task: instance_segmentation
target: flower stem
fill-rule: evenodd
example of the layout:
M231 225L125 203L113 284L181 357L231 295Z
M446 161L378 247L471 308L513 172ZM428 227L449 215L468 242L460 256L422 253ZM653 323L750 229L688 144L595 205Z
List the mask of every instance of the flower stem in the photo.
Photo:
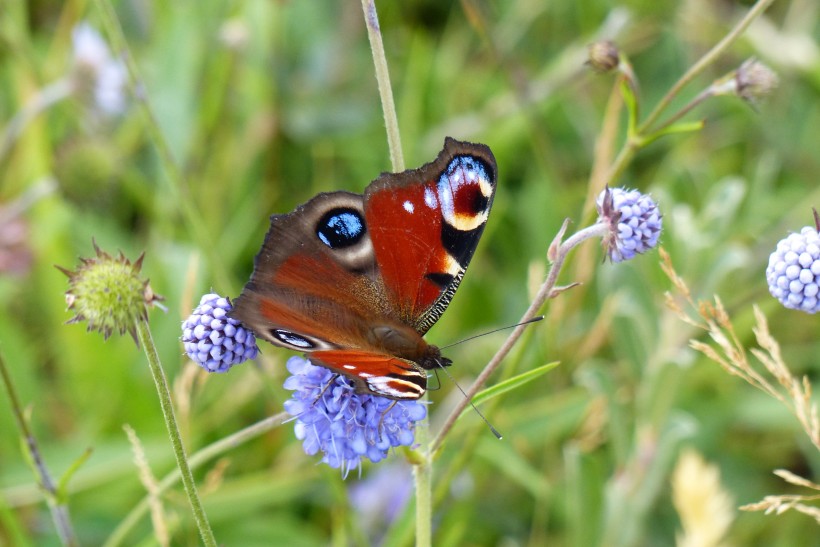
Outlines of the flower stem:
M413 467L415 484L416 510L416 547L426 547L432 545L432 461L430 448L429 421L426 419L416 425L416 442L420 445L419 450L421 454L420 462L415 463Z
M188 463L176 420L167 381L146 319L138 319L136 327L139 340L146 353L149 365L158 393L163 414L184 486L185 491L192 509L196 523L204 544L209 547L216 547L217 544L209 523L201 504L191 470Z
M659 102L638 130L642 134L649 130L659 117L681 90L712 63L748 28L750 24L772 4L775 0L759 0L726 36L696 62L673 86Z
M63 501L63 497L54 482L41 454L35 437L29 427L4 359L0 353L0 375L8 394L15 420L23 438L31 461L39 477L39 483L50 510L56 528L62 544L71 547L79 545L71 523L67 506Z
M577 232L559 246L547 276L531 304L519 321L519 325L515 328L486 366L478 377L466 392L466 397L460 400L448 417L441 429L431 444L430 451L431 456L438 450L459 416L478 392L500 365L502 361L522 335L527 327L526 322L535 317L547 299L559 293L560 289L556 288L557 280L566 258L571 250L585 240L594 237L601 237L606 234L609 229L605 224L597 223Z
M188 458L188 463L191 469L195 469L214 458L258 437L283 423L290 416L286 413L282 412L266 418L213 443L199 450ZM147 494L119 524L103 545L103 547L114 547L122 544L126 536L130 531L149 510L149 500ZM161 494L178 483L181 476L180 469L175 469L167 474L158 484L158 494Z
M362 0L362 6L374 63L375 70L385 122L393 172L401 172L405 169L398 123L390 81L388 68L375 4L375 0Z

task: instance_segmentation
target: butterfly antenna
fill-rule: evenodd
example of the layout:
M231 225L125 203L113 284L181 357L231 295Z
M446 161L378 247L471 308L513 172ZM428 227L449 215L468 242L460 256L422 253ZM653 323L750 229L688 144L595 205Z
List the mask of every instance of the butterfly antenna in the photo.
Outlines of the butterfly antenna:
M543 315L537 316L526 321L499 328L475 335L471 336L450 344L444 346L440 346L439 349L444 349L487 335L494 334L494 333L524 325L526 325L540 321L544 319Z
M501 440L502 436L500 433L476 407L471 400L469 400L466 393L462 388L449 373L446 368L439 361L438 363L440 368L456 386L461 393L467 398L470 405L473 409L481 418L485 423L497 439Z

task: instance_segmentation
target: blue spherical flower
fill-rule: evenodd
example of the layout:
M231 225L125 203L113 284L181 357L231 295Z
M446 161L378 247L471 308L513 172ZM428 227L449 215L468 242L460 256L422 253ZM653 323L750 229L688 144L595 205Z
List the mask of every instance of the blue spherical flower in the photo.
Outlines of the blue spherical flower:
M776 249L770 256L766 274L770 293L787 308L801 310L812 314L820 311L820 301L817 296L820 289L820 236L814 227L804 227L799 234L794 232L778 243Z
M256 357L258 349L254 335L242 326L240 322L226 316L232 307L229 299L215 294L206 294L201 299L199 305L182 325L183 334L182 338L186 354L195 362L210 372L227 372L232 366Z
M597 198L597 208L599 215L599 222L607 224L610 228L609 234L604 237L604 246L611 262L619 262L632 259L638 254L644 253L657 245L662 226L662 218L657 205L651 197L636 190L620 188L606 189Z
M366 458L375 463L385 458L391 447L412 445L414 441L414 423L426 416L426 406L416 401L394 401L383 397L357 393L352 382L345 377L323 367L313 365L306 358L295 356L288 359L287 368L292 375L284 383L285 388L293 391L292 397L284 403L284 409L296 419L295 431L298 439L302 440L305 452L310 455L323 452L322 461L334 468L341 468L345 476L353 469L360 468L362 458Z

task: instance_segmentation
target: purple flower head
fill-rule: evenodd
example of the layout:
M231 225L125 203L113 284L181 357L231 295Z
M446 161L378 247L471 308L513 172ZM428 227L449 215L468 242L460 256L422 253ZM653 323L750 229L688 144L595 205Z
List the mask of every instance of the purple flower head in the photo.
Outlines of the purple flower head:
M599 196L596 202L599 215L599 222L609 226L610 230L603 241L607 254L612 262L626 261L653 248L657 245L662 226L662 219L656 203L647 195L635 190L620 188L606 188Z
M323 367L313 365L306 358L295 356L288 359L287 368L292 375L284 383L285 388L293 391L291 398L284 403L284 409L296 419L295 430L297 438L303 441L303 448L307 454L314 455L321 451L323 462L334 468L341 468L345 477L352 469L360 468L362 458L366 458L375 463L385 458L391 447L412 445L414 441L414 424L426 416L426 407L417 401L395 401L382 397L366 394L356 393L354 384L345 377Z
M232 366L256 357L258 349L254 335L242 326L240 322L227 316L227 312L233 308L229 299L215 294L207 294L202 297L198 306L182 325L182 340L187 355L195 362L210 372L227 372Z
M770 256L766 276L770 293L787 308L801 310L812 314L820 311L820 301L818 295L820 280L820 236L816 227L806 226L798 233L793 233L778 242L776 249Z

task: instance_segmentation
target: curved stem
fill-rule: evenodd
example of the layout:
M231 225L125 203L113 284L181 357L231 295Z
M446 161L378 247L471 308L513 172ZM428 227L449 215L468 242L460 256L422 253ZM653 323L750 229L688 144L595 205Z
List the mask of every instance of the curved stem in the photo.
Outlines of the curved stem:
M196 469L210 460L243 444L282 424L290 416L286 413L282 412L262 420L213 443L196 452L188 458L188 463L191 469ZM147 494L120 523L103 545L103 547L113 547L122 544L126 536L149 510L149 500ZM178 483L181 477L180 469L174 469L165 476L158 484L158 494L161 494Z
M209 547L216 547L217 543L201 504L194 479L188 463L176 420L167 381L146 319L139 319L136 323L136 328L140 344L144 349L160 400L161 407L184 487L187 496L193 512L195 520L204 544Z
M679 92L708 66L716 60L749 26L753 20L763 13L775 0L759 0L724 38L698 60L673 86L658 103L638 130L640 134L647 132Z
M554 260L544 282L529 307L518 322L524 323L535 317L548 298L555 296L561 291L556 285L559 274L568 255L571 250L585 240L594 237L601 237L606 234L609 228L600 222L577 232L557 247ZM434 440L430 448L431 456L438 450L459 416L478 392L500 365L502 361L522 335L528 326L520 323L512 332L466 392L466 397L461 400L452 411ZM564 225L553 246L559 241L568 221Z
M42 489L62 544L71 547L79 545L70 519L67 505L61 500L61 496L42 457L35 437L29 428L7 367L1 353L0 356L0 376L8 394L15 420L25 442L26 449L39 478L39 484Z

